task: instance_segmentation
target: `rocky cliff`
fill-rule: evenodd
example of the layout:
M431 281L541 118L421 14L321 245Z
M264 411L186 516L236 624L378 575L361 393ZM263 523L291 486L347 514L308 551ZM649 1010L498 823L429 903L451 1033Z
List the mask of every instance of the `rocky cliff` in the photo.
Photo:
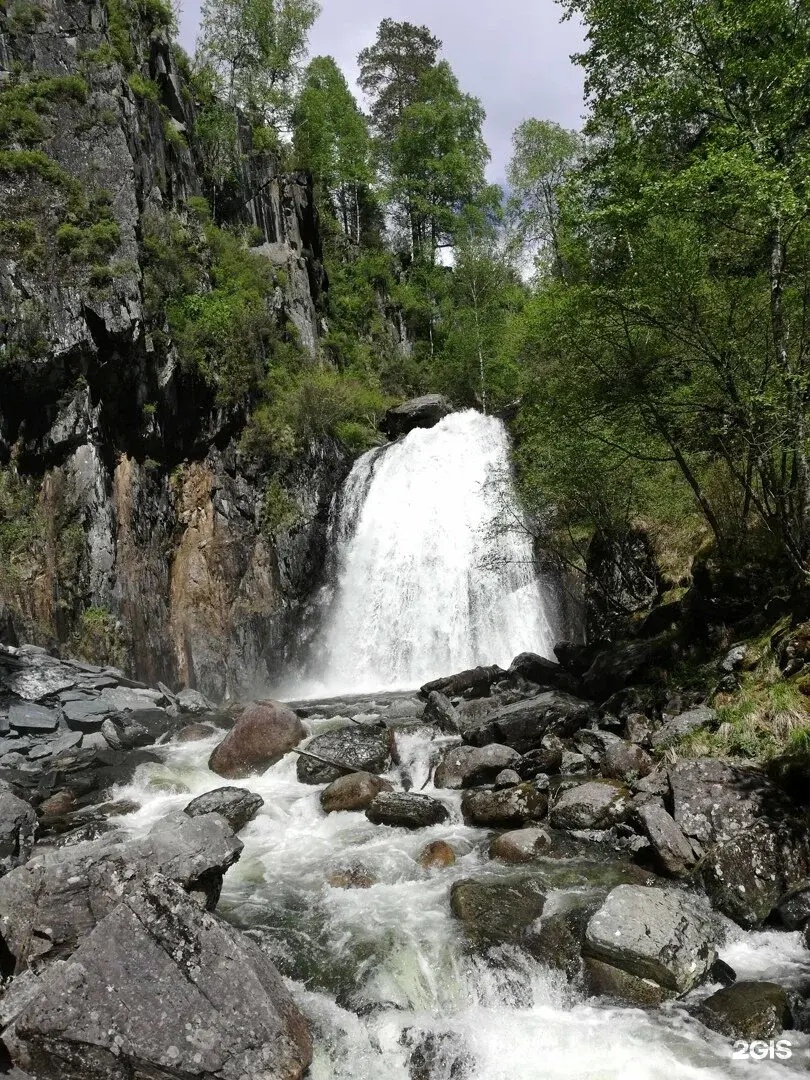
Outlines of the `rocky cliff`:
M273 155L250 152L251 131L240 129L241 162L205 220L212 192L195 126L196 101L182 57L169 40L170 13L156 0L10 0L0 12L0 637L71 649L93 661L117 663L139 678L195 687L214 697L235 696L262 685L284 661L297 611L318 575L330 497L348 467L345 452L331 439L308 440L283 458L246 453L240 440L255 400L210 374L218 323L209 331L206 360L191 362L178 345L167 298L193 262L202 294L215 285L214 241L239 232L244 248L220 274L226 283L235 261L266 268L272 332L262 327L261 351L295 348L302 364L315 353L324 284L317 219L307 176L279 174ZM267 514L270 496L296 513Z

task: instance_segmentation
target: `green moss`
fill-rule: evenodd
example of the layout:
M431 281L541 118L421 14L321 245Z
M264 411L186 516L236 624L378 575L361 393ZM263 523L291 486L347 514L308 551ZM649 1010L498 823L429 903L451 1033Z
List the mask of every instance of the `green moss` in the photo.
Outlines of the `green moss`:
M33 221L19 220L12 221L0 220L0 247L14 257L23 260L28 269L32 269L39 265L45 257L45 248L38 227Z
M97 606L92 606L82 611L68 643L69 653L88 663L99 665L112 665L118 667L126 667L127 649L122 627L120 623L110 611Z
M48 155L36 150L0 150L0 176L18 175L37 176L55 185L72 192L80 191L80 184L64 170Z
M96 263L112 254L120 244L120 230L116 221L110 220L100 220L88 226L78 226L65 222L57 228L55 236L58 248L69 256L73 263Z
M164 138L169 146L178 151L182 151L188 149L188 144L183 132L178 129L170 117L164 117L163 128Z
M156 83L152 80L141 75L136 71L129 75L127 82L130 88L134 94L142 99L157 104L160 99L160 90Z

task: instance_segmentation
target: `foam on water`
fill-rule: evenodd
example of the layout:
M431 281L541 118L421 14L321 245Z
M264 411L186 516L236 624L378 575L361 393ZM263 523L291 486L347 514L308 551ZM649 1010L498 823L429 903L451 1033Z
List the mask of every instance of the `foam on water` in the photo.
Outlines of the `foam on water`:
M313 1025L316 1051L310 1080L410 1080L403 1031L443 1036L433 1080L458 1080L452 1064L459 1046L473 1064L468 1080L714 1080L737 1076L771 1080L802 1070L808 1059L806 1037L791 1033L795 1058L787 1063L731 1061L731 1043L708 1032L677 1005L657 1011L612 1008L587 999L517 948L502 948L481 959L470 955L449 909L449 886L460 877L507 876L515 871L487 859L485 833L462 824L458 794L426 786L424 791L443 800L452 813L449 822L416 832L373 826L359 813L322 814L318 788L297 783L293 754L261 776L230 782L261 794L266 804L241 834L246 850L226 876L219 912L258 938L290 978L290 986ZM184 784L194 796L223 784L205 765L216 738L201 742L162 747L163 764L142 767L135 782L117 793L143 804L119 823L139 835L164 815L187 804L190 794L166 795L149 784L155 775ZM808 975L810 958L798 934L737 932L723 954L743 976L799 982ZM418 790L425 781L436 746L424 731L398 735L399 752ZM447 839L461 855L455 867L427 873L415 861L426 842ZM326 880L333 871L362 865L378 882L369 889L332 888ZM316 731L335 725L314 721Z

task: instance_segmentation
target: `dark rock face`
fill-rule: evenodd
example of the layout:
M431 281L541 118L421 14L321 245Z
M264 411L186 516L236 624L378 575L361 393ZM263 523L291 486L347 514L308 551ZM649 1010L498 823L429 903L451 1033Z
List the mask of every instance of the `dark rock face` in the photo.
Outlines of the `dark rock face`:
M158 875L152 875L118 902L65 963L49 969L33 1002L15 1019L11 1056L22 1058L40 1080L87 1080L88 1076L124 1080L139 1072L159 1080L187 1076L227 1076L268 1075L283 1080L300 1080L311 1061L311 1043L306 1024L276 970L254 942L198 908L180 888Z
M561 665L536 654L527 652L519 654L512 662L508 671L509 676L517 675L541 687L570 691L574 690L574 681Z
M587 633L590 640L611 640L629 630L633 616L650 608L658 598L661 586L660 575L648 537L641 530L632 530L624 536L609 536L602 532L596 534L590 544L586 558L585 599Z
M791 1013L788 996L784 988L772 982L738 982L713 994L703 1002L697 1014L707 1026L731 1038L751 1040L767 1040L779 1035L785 1028L791 1026Z
M11 791L7 784L0 782L0 876L26 862L32 853L37 831L37 816L30 804L16 797Z
M437 691L449 698L462 695L468 699L488 696L492 685L507 673L496 665L491 666L481 666L431 681L420 688L420 693L427 698L433 691Z
M541 915L545 902L545 895L537 882L531 879L518 882L496 882L468 880L456 881L451 890L451 908L453 915L462 922L466 933L474 942L487 944L514 943L519 942L526 927Z
M231 779L245 778L265 771L306 738L307 732L300 720L292 710L277 702L263 701L248 705L224 740L213 751L209 760L209 768L218 775Z
M199 796L190 802L183 811L188 817L197 817L212 813L218 814L226 820L233 831L237 833L256 816L264 804L264 800L257 794L235 787L223 787Z
M428 700L424 710L423 719L425 723L434 725L446 734L457 734L459 730L459 719L456 710L448 698L443 694L437 691L431 691L428 696Z
M331 783L346 773L340 765L346 765L353 769L378 774L386 771L391 762L391 749L389 732L376 730L365 730L355 727L326 733L316 736L307 744L306 751L324 760L320 761L304 756L299 757L297 765L297 775L300 782L312 784ZM336 762L335 766L325 762Z
M366 810L366 818L375 824L414 829L426 827L444 822L449 818L449 812L443 803L426 795L410 792L383 791L376 796Z
M541 916L527 927L522 938L522 945L530 954L548 966L563 971L569 980L573 980L582 969L581 953L588 922L599 906L601 901L591 896L568 897L564 906Z
M467 733L465 740L475 746L484 746L490 743L501 743L511 747L522 754L539 747L545 734L554 734L564 736L571 735L586 723L591 713L587 703L557 691L549 691L528 699L510 704L498 709L487 722Z
M581 685L583 693L589 698L599 701L603 701L635 680L641 681L659 666L672 660L676 646L671 636L664 634L649 640L621 642L598 653L583 677Z
M452 406L448 399L440 395L427 395L408 401L388 411L379 428L391 439L395 439L417 428L432 428L453 411Z
M667 876L677 878L685 876L695 861L693 849L674 819L669 815L660 800L652 799L637 808L635 812L640 825L649 840L653 850L657 870Z

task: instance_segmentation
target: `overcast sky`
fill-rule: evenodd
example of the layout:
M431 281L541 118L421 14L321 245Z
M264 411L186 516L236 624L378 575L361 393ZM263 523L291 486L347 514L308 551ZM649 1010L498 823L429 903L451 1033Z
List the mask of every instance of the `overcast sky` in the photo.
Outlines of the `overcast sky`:
M312 30L310 44L311 55L333 55L356 91L356 56L362 48L374 40L378 23L386 17L427 25L443 42L443 54L455 71L464 90L480 98L487 112L485 134L492 153L490 179L501 182L509 156L512 130L524 119L531 117L553 120L569 128L580 127L582 112L582 72L570 62L570 54L579 50L583 41L580 27L570 22L560 23L560 7L552 0L447 0L322 0L324 10ZM199 9L198 0L185 0L181 29L182 44L191 52L196 38Z

